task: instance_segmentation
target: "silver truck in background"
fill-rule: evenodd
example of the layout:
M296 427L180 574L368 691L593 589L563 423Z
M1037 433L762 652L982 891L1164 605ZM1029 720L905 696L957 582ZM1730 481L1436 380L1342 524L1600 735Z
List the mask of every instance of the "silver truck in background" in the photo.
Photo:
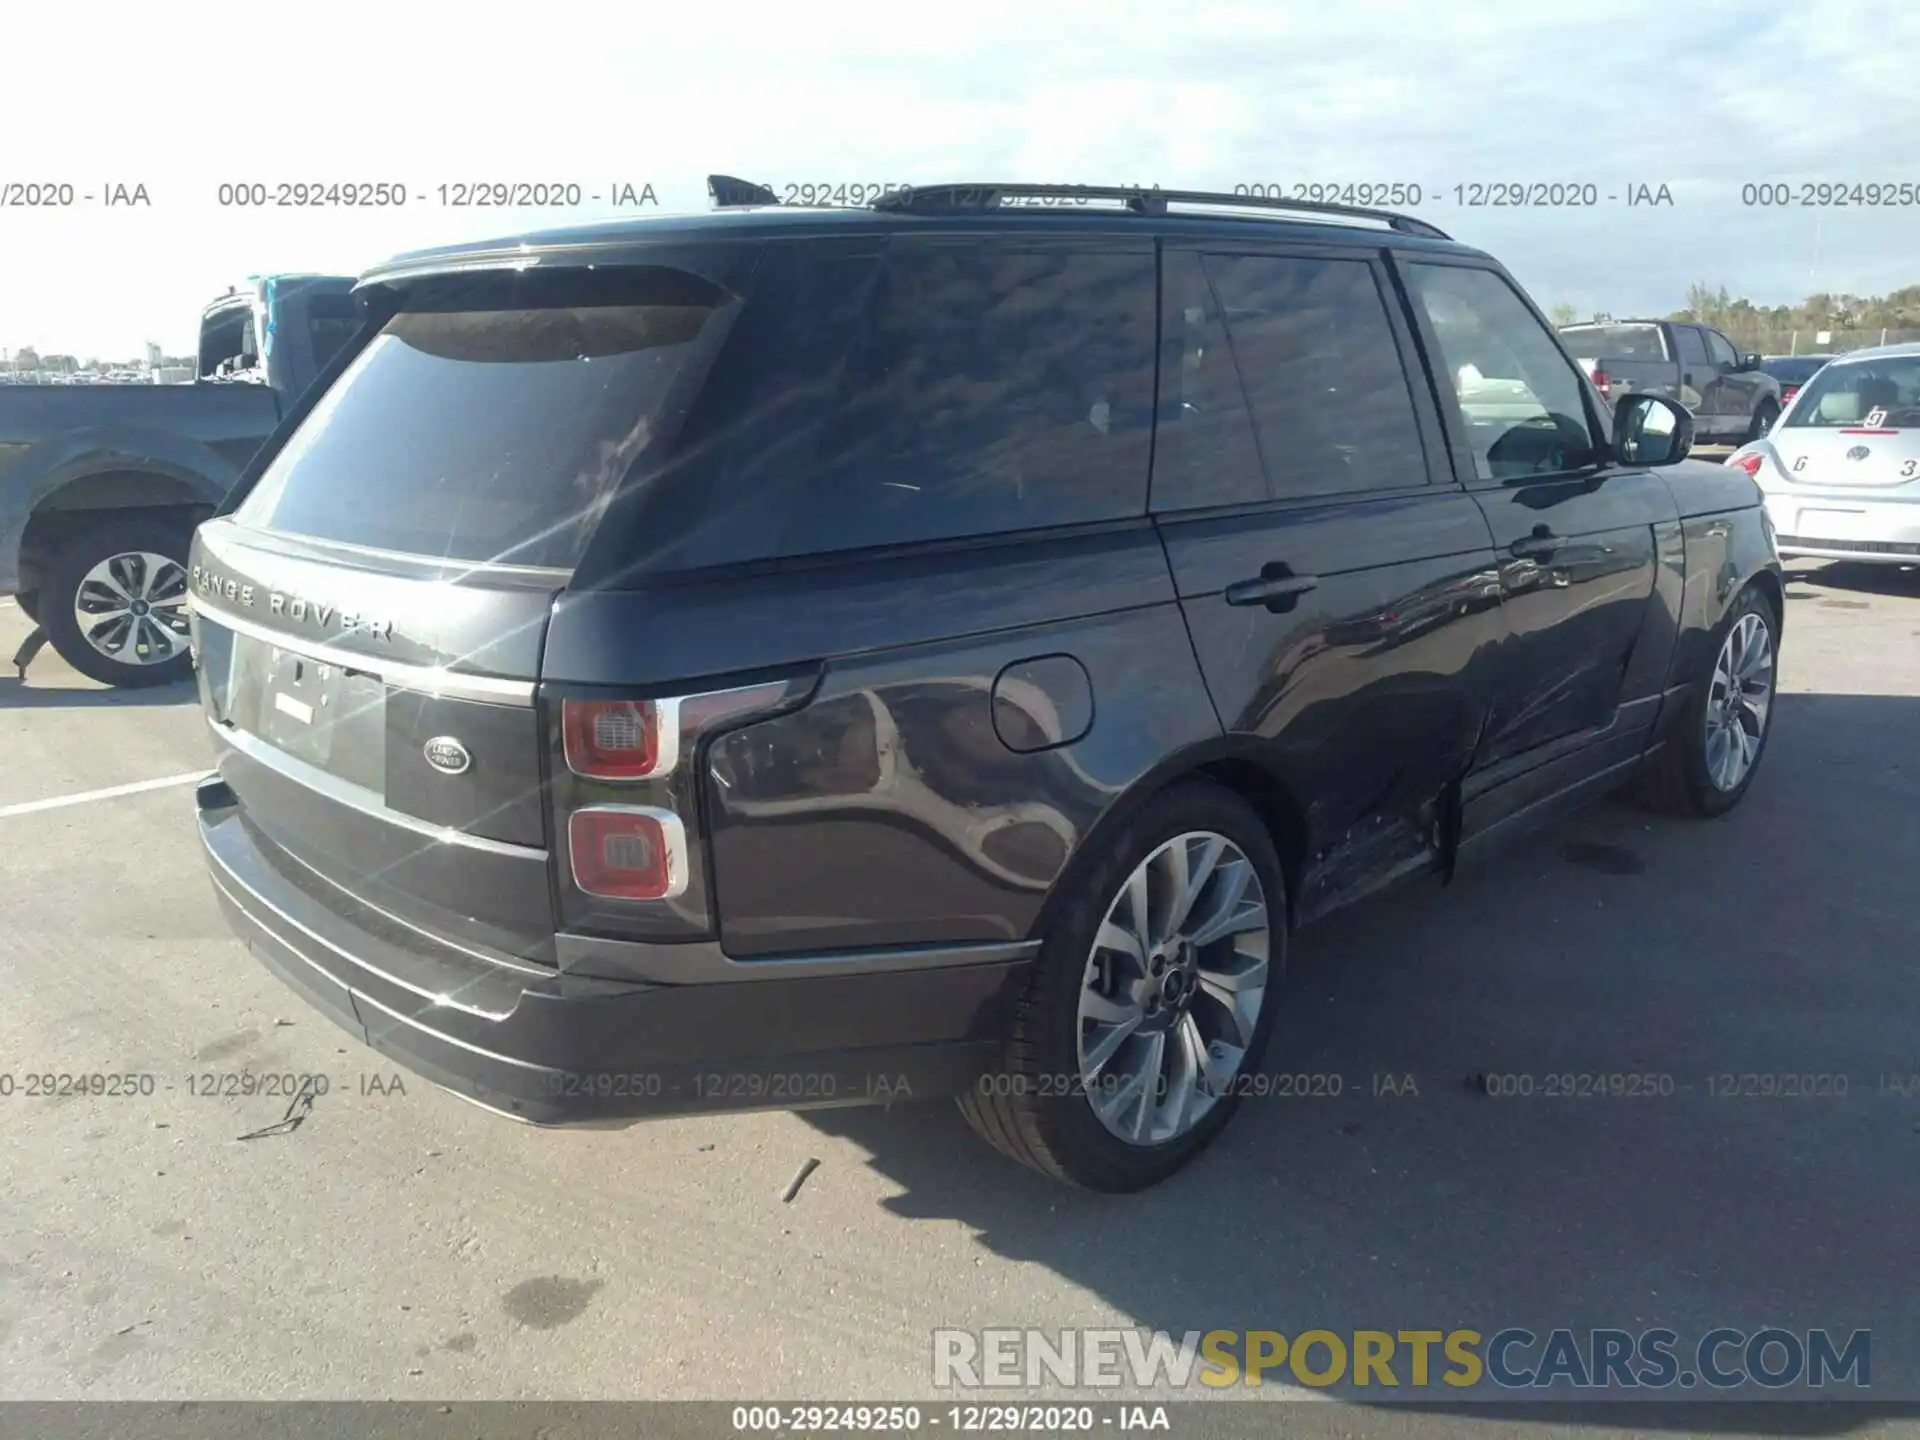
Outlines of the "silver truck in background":
M1703 443L1740 445L1768 434L1783 406L1780 383L1765 372L1760 354L1743 354L1716 328L1699 324L1653 320L1623 320L1560 326L1562 342L1608 400L1630 391L1668 396L1687 406L1694 416L1696 437Z

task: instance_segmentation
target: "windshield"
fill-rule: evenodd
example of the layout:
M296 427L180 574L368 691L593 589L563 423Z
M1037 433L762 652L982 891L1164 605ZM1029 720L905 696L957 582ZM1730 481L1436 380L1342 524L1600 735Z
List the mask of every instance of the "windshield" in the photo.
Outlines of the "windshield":
M1566 348L1578 359L1611 359L1664 361L1667 357L1659 327L1651 324L1615 325L1570 327L1561 331Z
M244 523L325 540L462 561L568 568L575 564L622 478L653 442L660 412L713 312L711 301L630 275L624 285L599 282L593 295L565 295L519 283L511 293L454 293L395 315L353 362L264 474L235 516ZM662 303L611 303L636 298Z
M1900 428L1920 426L1920 354L1838 363L1827 366L1798 395L1785 424L1794 428Z

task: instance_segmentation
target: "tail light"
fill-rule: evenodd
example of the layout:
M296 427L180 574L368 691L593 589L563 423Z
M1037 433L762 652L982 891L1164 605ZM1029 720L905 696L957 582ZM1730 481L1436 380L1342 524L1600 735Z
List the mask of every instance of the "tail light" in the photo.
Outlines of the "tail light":
M551 784L549 788L562 928L630 940L682 940L711 935L714 928L701 794L707 778L699 772L704 745L714 733L806 703L820 679L818 673L732 689L656 698L617 698L589 693L557 696L547 724Z
M673 700L570 700L563 700L561 718L565 759L571 772L584 778L618 782L639 781L670 773L678 761L678 703Z
M1591 375L1592 382L1604 398L1611 400L1612 394L1613 378L1602 368L1596 366Z
M607 899L653 901L676 898L685 891L689 877L685 824L673 811L648 807L593 806L573 811L568 822L569 856L574 883L584 894Z
M1781 399L1783 404L1791 401L1801 387L1797 384L1787 384L1782 387Z
M1757 451L1731 456L1726 463L1743 471L1751 477L1757 478L1763 463L1763 456Z

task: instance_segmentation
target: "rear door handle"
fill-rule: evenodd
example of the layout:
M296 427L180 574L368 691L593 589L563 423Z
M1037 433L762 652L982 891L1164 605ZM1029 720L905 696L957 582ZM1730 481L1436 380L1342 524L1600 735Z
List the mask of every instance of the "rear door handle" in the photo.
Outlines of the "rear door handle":
M1224 594L1227 603L1236 606L1266 605L1274 609L1290 608L1291 602L1317 588L1318 580L1316 576L1306 575L1263 577L1237 582L1226 587Z
M1561 541L1549 533L1535 533L1516 540L1509 545L1508 552L1518 558L1541 560L1550 559L1559 549Z

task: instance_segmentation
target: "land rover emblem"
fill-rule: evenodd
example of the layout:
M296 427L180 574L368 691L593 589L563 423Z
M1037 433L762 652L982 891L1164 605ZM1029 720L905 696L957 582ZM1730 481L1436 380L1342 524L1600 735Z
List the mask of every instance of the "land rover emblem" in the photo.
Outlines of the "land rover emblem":
M1859 461L1867 459L1870 453L1869 448L1863 445L1856 445L1847 450L1847 458L1854 461Z
M427 741L424 748L425 759L437 770L446 775L458 775L466 771L471 763L470 753L459 740L451 736L440 736Z

